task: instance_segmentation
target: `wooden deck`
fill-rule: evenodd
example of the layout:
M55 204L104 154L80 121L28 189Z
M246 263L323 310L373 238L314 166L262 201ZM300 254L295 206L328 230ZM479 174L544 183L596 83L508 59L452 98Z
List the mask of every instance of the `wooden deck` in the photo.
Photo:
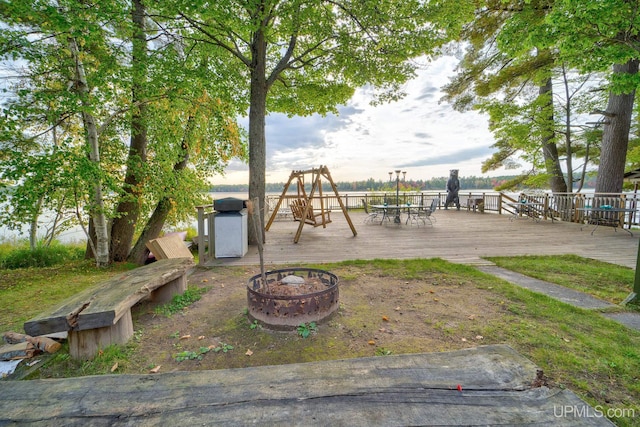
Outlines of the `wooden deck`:
M600 227L591 235L593 227L574 223L546 220L536 222L530 219L511 220L509 215L450 210L436 210L434 227L387 223L380 225L363 223L365 216L362 212L351 212L350 217L357 230L357 237L353 235L342 212L331 212L332 223L325 228L305 226L298 243L292 243L299 223L291 220L276 220L267 233L264 254L266 264L322 263L355 259L368 259L383 258L390 259L427 258L438 257L452 262L470 264L487 264L481 258L491 256L534 255L552 255L573 254L629 267L635 270L640 230L635 230L633 237L626 231L609 227ZM244 257L213 259L205 266L224 265L258 265L259 261L257 246L250 246L249 251Z

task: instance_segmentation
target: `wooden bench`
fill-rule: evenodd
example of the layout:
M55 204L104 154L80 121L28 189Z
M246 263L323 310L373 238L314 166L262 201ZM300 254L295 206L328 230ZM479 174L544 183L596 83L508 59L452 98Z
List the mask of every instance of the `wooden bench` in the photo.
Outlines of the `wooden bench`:
M150 298L154 302L168 302L174 295L184 293L187 285L187 272L195 264L191 258L174 258L161 260L120 274L73 296L57 306L24 324L24 330L28 335L37 336L59 332L68 331L69 351L72 357L79 359L92 359L100 349L112 344L124 344L133 336L133 323L130 308L144 299Z
M467 201L467 209L469 212L472 208L474 213L475 212L477 208L479 212L484 213L484 198L469 198Z
M300 221L304 220L305 223L312 225L315 227L325 225L331 222L330 215L330 211L326 210L323 212L318 213L314 213L312 205L310 206L306 217L304 217L304 213L308 203L304 200L293 200L290 206L293 217L295 221Z

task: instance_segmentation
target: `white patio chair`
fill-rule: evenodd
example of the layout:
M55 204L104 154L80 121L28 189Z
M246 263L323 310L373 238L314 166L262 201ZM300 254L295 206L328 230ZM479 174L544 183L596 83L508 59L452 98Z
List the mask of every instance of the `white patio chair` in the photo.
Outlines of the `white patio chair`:
M378 220L379 214L380 212L376 210L372 211L370 211L365 199L361 199L363 203L364 210L366 215L364 219L364 223L372 223Z
M411 218L411 222L419 226L419 222L422 222L426 226L427 220L432 227L433 223L437 220L433 214L437 208L438 204L438 199L433 199L429 208L419 209L413 213Z

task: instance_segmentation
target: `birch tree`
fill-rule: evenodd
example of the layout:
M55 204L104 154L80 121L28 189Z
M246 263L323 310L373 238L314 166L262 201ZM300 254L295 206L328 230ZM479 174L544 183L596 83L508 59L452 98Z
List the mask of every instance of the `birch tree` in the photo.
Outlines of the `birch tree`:
M22 136L37 151L51 140L54 129L65 129L64 143L56 145L58 152L64 150L66 160L75 159L75 162L64 164L66 180L57 182L73 191L80 207L89 209L98 238L94 249L97 265L102 266L109 264L109 245L104 181L105 173L101 153L105 145L116 141L113 131L102 126L108 106L118 108L118 86L111 83L118 81L118 64L122 57L122 51L118 45L110 43L113 34L109 23L121 21L117 2L104 2L100 8L71 0L52 2L34 0L21 2L4 2L0 4L0 12L4 25L0 34L0 49L3 59L21 63L22 73L14 90L15 97L5 108L4 130L12 127L11 120L21 116L36 121L24 127ZM78 178L85 179L89 185L78 185ZM41 133L33 132L37 127L45 129ZM8 140L4 142L11 146L16 140ZM21 91L19 84L29 84ZM15 183L19 185L25 180L19 179Z
M55 5L48 1L27 0L17 3L0 3L0 15L5 25L0 30L0 55L20 69L8 89L13 96L4 102L5 115L0 128L4 139L0 154L10 160L1 166L2 176L10 179L11 188L33 188L31 177L45 177L59 189L66 189L65 200L74 200L78 219L91 220L87 229L96 231L97 238L90 251L102 266L112 261L107 224L114 219L117 232L110 238L118 244L118 260L128 257L134 233L143 227L138 223L162 201L169 209L160 216L151 216L155 235L143 234L149 238L156 238L166 221L177 222L195 214L195 205L203 202L202 191L212 174L221 172L225 163L232 157L245 157L245 145L234 119L245 103L235 103L234 77L225 74L224 63L218 61L211 67L202 64L214 62L191 51L186 56L179 39L163 39L157 30L144 25L150 19L139 1L106 1L96 5L74 0L61 0ZM46 174L34 156L42 157L56 153L60 174ZM20 206L28 212L40 209L40 204L29 198ZM145 54L147 37L155 43L149 55ZM213 81L208 74L213 68L223 78ZM194 124L185 137L185 124L192 116ZM43 201L50 203L47 192L42 191ZM56 138L55 150L47 149ZM184 166L176 170L174 166L185 161Z

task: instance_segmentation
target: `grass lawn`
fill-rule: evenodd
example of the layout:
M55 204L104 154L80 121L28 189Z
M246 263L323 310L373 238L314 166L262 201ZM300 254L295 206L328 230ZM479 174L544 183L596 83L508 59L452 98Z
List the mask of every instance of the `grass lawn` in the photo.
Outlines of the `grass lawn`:
M348 261L316 267L342 272L341 280L348 281L360 276L375 274L401 281L420 280L428 275L444 282L477 288L483 291L498 309L500 315L480 325L477 333L483 336L483 344L506 343L531 360L544 371L552 387L569 388L590 404L604 412L617 410L631 416L612 418L613 423L623 426L640 425L640 334L604 317L600 313L577 308L497 279L472 267L431 260L377 260L373 261ZM111 269L98 271L88 263L80 261L55 268L12 270L0 270L0 331L21 331L23 322L37 314L45 308L94 283L132 266L120 265ZM618 303L628 295L633 284L634 272L630 269L575 257L515 257L491 259L497 264L532 276L586 292L597 297ZM94 361L75 365L61 355L46 367L49 372L57 372L55 376L109 373L115 361L125 357L120 363L123 367L136 344L134 339L127 349L108 349ZM325 356L326 338L320 332L315 340L303 342L307 355ZM239 336L248 336L248 327L240 322L231 322L229 335L234 327ZM438 325L430 325L441 328L443 334L456 333ZM340 357L357 357L343 353ZM319 346L317 351L312 350L314 345ZM296 353L296 348L291 351L282 353Z
M580 291L614 304L619 304L631 293L634 281L635 271L631 269L616 266L603 262L571 255L562 256L534 256L512 257L492 257L488 259L501 267L536 278Z

